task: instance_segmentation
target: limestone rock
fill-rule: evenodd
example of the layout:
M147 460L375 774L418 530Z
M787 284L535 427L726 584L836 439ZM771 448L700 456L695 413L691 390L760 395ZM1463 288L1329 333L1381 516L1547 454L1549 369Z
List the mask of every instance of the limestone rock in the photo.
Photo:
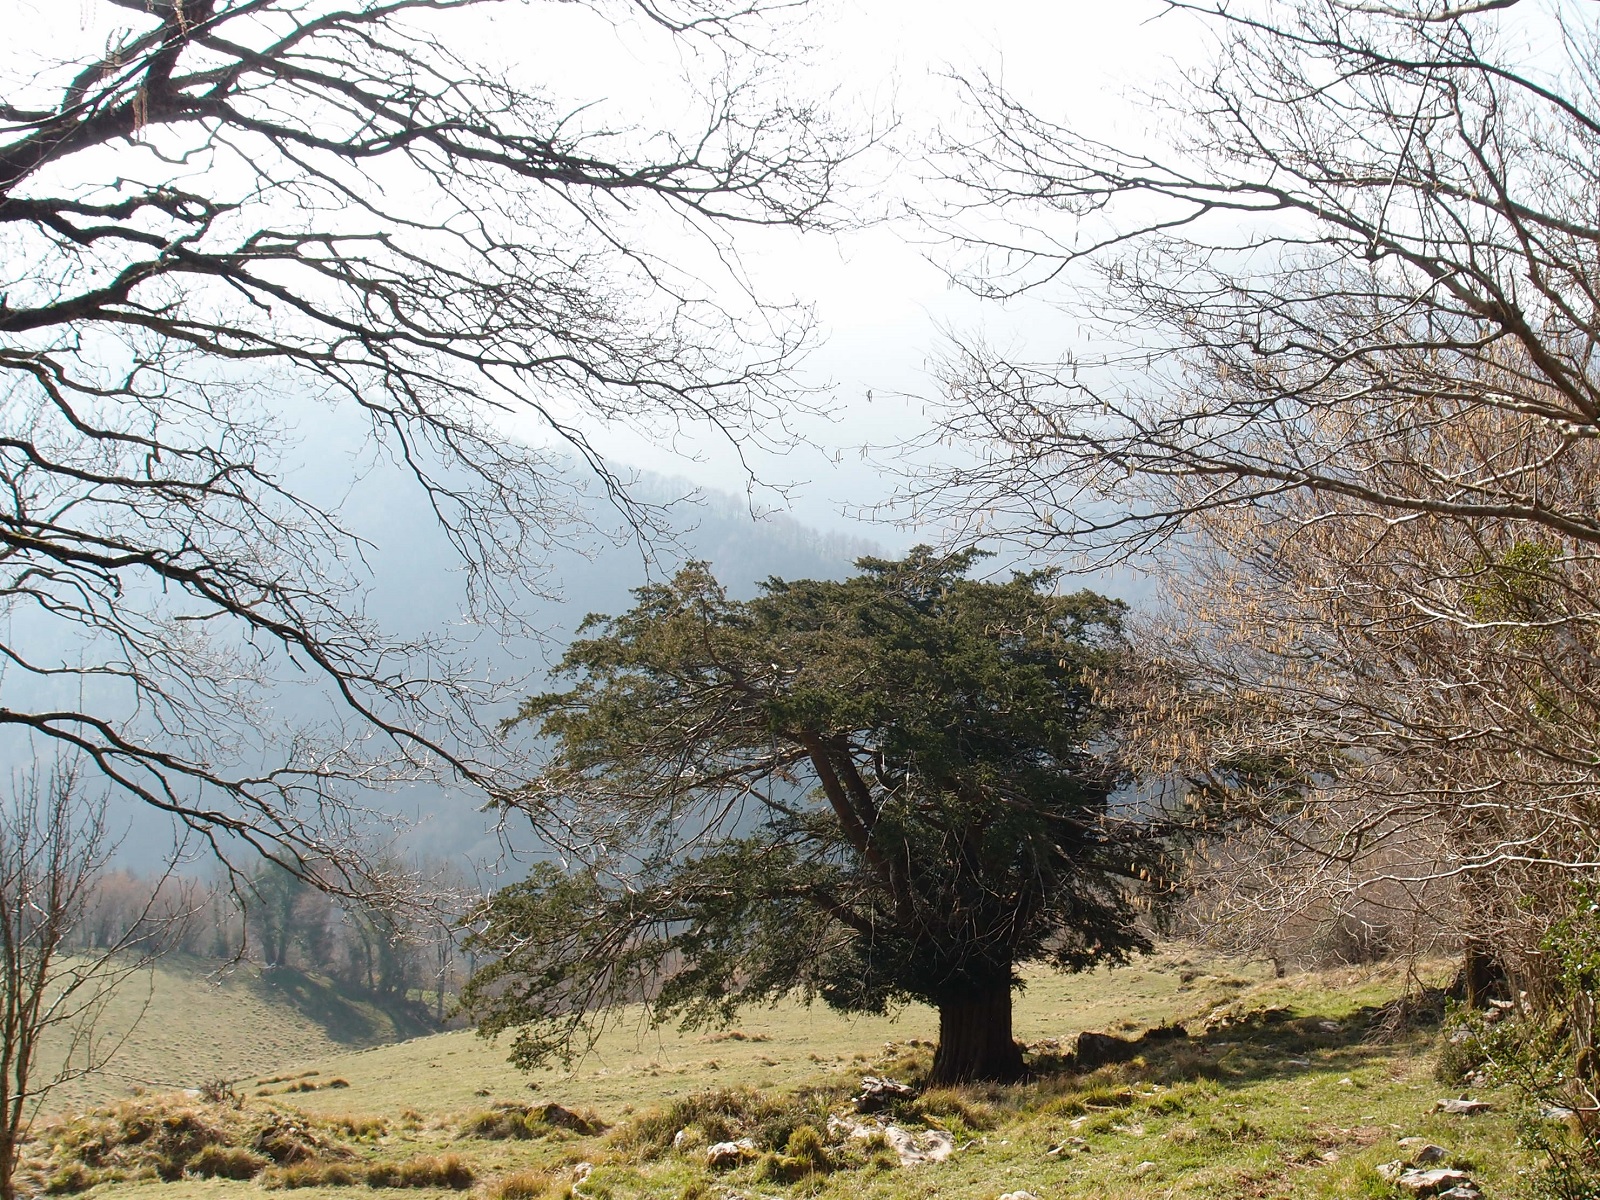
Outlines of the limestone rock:
M827 1131L831 1136L860 1139L882 1136L896 1155L902 1166L942 1162L949 1158L955 1151L954 1137L945 1131L933 1129L913 1131L887 1121L857 1121L835 1115L828 1118Z
M1403 1171L1395 1182L1403 1190L1418 1197L1435 1196L1446 1191L1466 1186L1475 1188L1469 1176L1462 1172L1446 1168L1425 1169L1408 1169Z
M1089 1144L1085 1138L1073 1136L1068 1138L1047 1150L1047 1156L1054 1157L1068 1156L1089 1150Z
M1484 1101L1462 1098L1443 1098L1435 1102L1434 1110L1446 1114L1470 1116L1492 1111L1492 1105Z
M757 1150L753 1141L747 1137L736 1141L722 1142L711 1145L706 1152L706 1165L713 1169L731 1169L757 1156Z
M880 1111L898 1102L914 1099L918 1094L917 1090L903 1083L885 1078L866 1076L861 1080L861 1092L854 1101L857 1112L870 1113Z

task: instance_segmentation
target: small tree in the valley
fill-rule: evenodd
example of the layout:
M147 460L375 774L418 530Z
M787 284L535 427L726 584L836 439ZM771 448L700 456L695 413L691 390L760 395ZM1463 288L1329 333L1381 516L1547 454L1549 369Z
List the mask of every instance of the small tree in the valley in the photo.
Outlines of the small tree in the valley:
M104 804L83 793L72 770L60 767L20 778L0 801L0 1200L13 1200L19 1148L45 1096L60 1086L102 1068L122 1040L118 1035L103 1036L97 1021L116 987L148 964L153 903L164 878L150 888L144 912L126 924L121 939L90 949L67 952L93 897L94 884L114 848L105 835Z
M843 582L770 580L756 600L733 602L703 564L687 567L669 583L638 590L635 609L617 618L591 618L560 666L574 686L528 700L516 719L554 740L550 763L516 800L546 829L562 826L574 869L545 868L492 896L476 915L468 950L494 959L469 982L462 1001L486 1035L515 1029L514 1060L529 1066L595 1028L608 1005L645 998L656 1021L679 1016L688 1026L731 1017L740 1006L793 993L848 1011L874 1011L911 999L935 1006L941 1024L932 1077L938 1082L1019 1077L1024 1064L1012 1036L1011 1005L1021 963L1035 962L1075 971L1148 949L1127 884L1149 857L1151 826L1110 802L1118 773L1107 757L1109 713L1095 686L1120 661L1124 605L1088 591L1054 595L1055 573L1041 570L993 583L966 578L976 553L940 557L921 549L902 561L860 560L860 574Z

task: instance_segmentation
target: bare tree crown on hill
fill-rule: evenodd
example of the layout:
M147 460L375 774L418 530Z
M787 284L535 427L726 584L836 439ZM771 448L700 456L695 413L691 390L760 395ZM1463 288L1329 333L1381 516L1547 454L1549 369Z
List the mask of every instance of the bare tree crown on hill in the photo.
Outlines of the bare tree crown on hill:
M952 144L943 224L963 253L964 279L983 295L1053 290L1092 333L1077 355L1030 362L970 339L946 360L943 436L972 452L926 482L924 504L1041 543L1113 560L1148 552L1175 565L1171 589L1185 621L1149 738L1204 784L1227 783L1229 764L1279 755L1287 778L1346 781L1348 788L1272 789L1247 798L1277 849L1243 873L1261 887L1239 900L1274 924L1301 883L1343 889L1374 883L1460 916L1465 927L1534 949L1541 935L1518 897L1531 891L1559 906L1600 858L1600 823L1591 801L1597 779L1594 571L1600 528L1593 496L1600 421L1600 230L1593 205L1600 177L1600 11L1590 4L1301 1L1283 5L1172 2L1166 19L1198 19L1213 40L1208 61L1152 100L1161 129L1139 145L1107 145L1037 111L990 79L967 80L976 123Z
M475 619L509 619L576 516L555 455L514 445L492 421L496 413L525 413L615 489L594 433L609 422L662 431L698 421L736 440L762 435L790 404L784 374L808 333L804 310L753 300L730 243L731 226L824 224L845 148L816 110L776 95L763 75L777 61L755 48L773 29L760 4L596 2L594 12L678 39L695 88L681 128L608 127L592 111L478 64L460 49L480 0L96 0L47 61L11 64L0 106L0 389L0 593L5 613L0 721L12 743L75 752L113 786L177 818L224 853L243 842L293 867L327 863L326 883L356 869L350 788L445 769L492 786L476 718L482 686L450 663L445 638L393 638L365 615L363 545L336 509L348 481L292 475L293 448L328 408L357 416L380 457L401 465L460 556ZM291 728L273 713L273 687L303 680L331 699L321 720ZM690 244L726 275L703 278L677 260Z
M129 1034L105 1029L99 1024L112 994L149 965L155 939L181 925L185 914L182 905L158 916L153 901L168 873L146 890L144 907L119 937L92 947L74 945L90 908L96 883L116 845L107 834L104 801L86 793L76 772L59 762L53 769L14 774L0 800L0 1200L11 1200L20 1193L15 1174L20 1150L43 1103L61 1087L105 1068Z

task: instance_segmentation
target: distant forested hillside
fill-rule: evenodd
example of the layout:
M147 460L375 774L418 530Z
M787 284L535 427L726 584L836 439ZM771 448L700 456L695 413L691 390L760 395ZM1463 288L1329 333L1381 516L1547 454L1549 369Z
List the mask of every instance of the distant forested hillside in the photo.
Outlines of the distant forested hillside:
M619 612L631 605L630 590L669 573L689 558L705 559L736 596L749 596L766 577L841 577L861 555L879 552L872 543L813 530L780 513L756 516L744 499L684 480L642 475L629 482L629 497L647 508L657 530L642 540L595 480L586 480L574 466L573 492L584 493L562 538L536 550L548 558L544 597L525 597L517 606L527 630L511 632L475 624L459 559L415 484L393 463L377 462L357 470L358 482L342 494L324 499L359 539L372 583L364 603L368 615L400 634L413 637L450 636L476 676L500 686L503 712L510 714L517 699L542 685L545 671L587 614ZM476 792L428 784L361 797L358 802L374 811L374 835L398 857L495 863L503 848ZM120 861L139 870L161 859L172 845L171 831L144 806L124 801L115 816L123 832ZM333 479L350 479L349 457L360 452L333 432L314 427L295 472ZM291 725L329 711L325 697L286 686L270 698L274 716ZM384 828L383 815L402 818L396 829Z

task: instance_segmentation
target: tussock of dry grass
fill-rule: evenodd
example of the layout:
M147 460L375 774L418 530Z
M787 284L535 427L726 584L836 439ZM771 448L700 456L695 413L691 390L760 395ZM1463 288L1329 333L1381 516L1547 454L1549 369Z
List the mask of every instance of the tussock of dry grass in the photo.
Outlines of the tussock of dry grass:
M484 1200L564 1200L572 1194L571 1184L557 1183L547 1171L527 1169L507 1174L493 1181L484 1190Z
M353 1154L340 1136L375 1137L387 1132L387 1121L347 1116L320 1121L298 1113L233 1101L207 1103L184 1096L145 1096L42 1127L24 1165L24 1175L34 1181L37 1190L66 1195L105 1183L145 1180L174 1181L184 1177L244 1180L261 1177L265 1185L279 1187L320 1186L324 1178L340 1178Z
M658 1158L672 1148L674 1137L682 1130L692 1131L689 1142L700 1145L749 1137L762 1149L782 1150L795 1130L803 1125L825 1126L829 1111L849 1095L848 1083L829 1088L810 1088L786 1095L768 1093L746 1087L701 1091L635 1117L612 1132L614 1143L645 1160Z
M445 1188L461 1190L471 1187L476 1180L476 1174L471 1165L461 1155L450 1153L435 1155L420 1155L399 1163L373 1163L366 1168L364 1178L369 1186L377 1188Z

